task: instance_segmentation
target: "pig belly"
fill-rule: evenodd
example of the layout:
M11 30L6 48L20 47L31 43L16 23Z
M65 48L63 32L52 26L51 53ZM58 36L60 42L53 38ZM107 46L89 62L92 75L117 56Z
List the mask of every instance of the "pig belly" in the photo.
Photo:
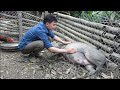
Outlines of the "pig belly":
M86 65L90 64L89 61L88 62L84 54L82 53L77 52L77 53L72 54L68 54L66 55L67 59L71 62L78 63L78 64L86 66Z
M67 60L69 60L71 62L79 64L84 66L86 69L87 70L89 71L89 74L93 74L97 71L93 68L95 67L88 61L83 53L82 53L76 52L78 53L70 54L65 55Z

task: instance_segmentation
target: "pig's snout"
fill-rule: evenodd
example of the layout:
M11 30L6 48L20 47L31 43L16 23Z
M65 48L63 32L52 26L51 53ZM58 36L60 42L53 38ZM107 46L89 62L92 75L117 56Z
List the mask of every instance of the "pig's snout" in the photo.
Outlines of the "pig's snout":
M75 61L80 64L85 66L91 63L88 62L90 61L85 60L87 59L74 58Z
M77 63L82 64L83 62L84 61L78 58L74 58L74 59Z
M84 54L85 53L79 53L81 52L77 53L74 55L74 60L78 63L85 66L91 63L86 59L86 58Z

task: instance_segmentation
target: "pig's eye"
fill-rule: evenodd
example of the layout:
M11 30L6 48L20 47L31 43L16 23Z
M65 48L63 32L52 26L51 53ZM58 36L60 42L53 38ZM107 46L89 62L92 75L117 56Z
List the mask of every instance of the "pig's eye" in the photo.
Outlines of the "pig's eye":
M76 60L79 61L79 59Z

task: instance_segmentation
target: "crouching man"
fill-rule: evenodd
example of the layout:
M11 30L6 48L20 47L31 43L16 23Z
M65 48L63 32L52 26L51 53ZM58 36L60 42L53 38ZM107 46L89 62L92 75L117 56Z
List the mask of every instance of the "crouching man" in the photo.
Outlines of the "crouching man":
M39 52L43 50L45 48L49 50L50 52L63 53L75 53L76 51L76 50L72 48L66 49L62 49L54 47L53 46L50 41L48 37L50 37L54 40L58 41L64 44L68 44L72 42L68 41L65 41L55 35L52 31L56 29L57 20L55 16L49 14L49 15L46 16L43 21L39 22L39 23L28 30L27 30L21 39L18 46L18 50L21 51L22 54L29 54L30 57L39 57Z

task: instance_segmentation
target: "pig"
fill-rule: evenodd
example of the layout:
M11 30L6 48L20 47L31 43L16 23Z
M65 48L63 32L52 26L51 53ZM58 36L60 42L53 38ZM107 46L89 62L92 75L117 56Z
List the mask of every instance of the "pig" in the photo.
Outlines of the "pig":
M81 65L85 66L85 67L89 72L90 75L94 74L100 70L101 70L103 66L106 62L106 58L104 54L95 48L91 46L81 42L74 42L67 45L65 45L61 48L66 48L64 49L70 48L74 48L78 51L76 53L70 54L62 54L65 58L71 62L80 64Z

